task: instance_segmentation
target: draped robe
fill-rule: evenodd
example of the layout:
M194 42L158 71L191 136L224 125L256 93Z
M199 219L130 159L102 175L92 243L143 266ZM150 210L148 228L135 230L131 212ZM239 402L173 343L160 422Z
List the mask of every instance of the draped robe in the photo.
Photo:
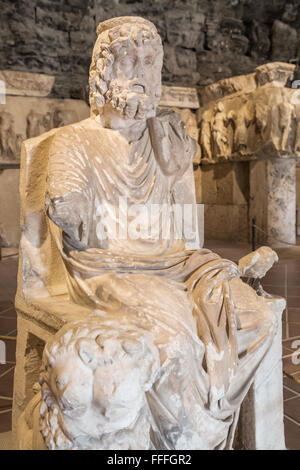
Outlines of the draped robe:
M162 237L161 219L150 220L152 237L129 238L116 236L116 227L124 230L119 201L124 197L129 208L139 204L150 207L155 204L170 206L174 201L174 188L185 173L193 158L195 150L194 142L187 135L177 116L169 112L163 112L145 126L140 135L131 140L121 132L101 127L94 117L57 131L50 149L46 206L48 216L62 229L62 240L56 238L67 271L70 296L76 303L93 306L103 322L115 318L151 332L160 354L161 367L156 380L147 396L151 417L151 436L153 449L218 449L231 448L240 406L254 378L254 374L270 346L276 330L276 319L266 301L240 279L241 274L237 266L206 249L187 250L184 236L176 236L176 222L171 212Z

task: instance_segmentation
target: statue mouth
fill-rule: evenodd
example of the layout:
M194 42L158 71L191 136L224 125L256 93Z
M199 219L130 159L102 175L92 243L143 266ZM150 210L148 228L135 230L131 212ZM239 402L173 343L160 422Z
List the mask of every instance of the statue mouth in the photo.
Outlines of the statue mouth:
M144 94L145 92L145 87L143 85L139 84L134 84L131 88L132 91L139 94Z

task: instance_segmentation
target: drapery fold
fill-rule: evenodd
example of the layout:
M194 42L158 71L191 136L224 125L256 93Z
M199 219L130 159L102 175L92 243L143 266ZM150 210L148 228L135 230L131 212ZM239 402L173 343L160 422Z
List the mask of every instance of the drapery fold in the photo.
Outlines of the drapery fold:
M207 249L186 250L184 238L176 239L173 225L169 224L166 236L162 240L160 226L155 227L157 238L132 240L115 237L113 231L117 213L108 212L107 218L99 220L96 215L104 203L118 206L119 197L127 196L128 204L172 204L172 191L179 165L184 169L192 159L194 150L179 121L173 119L169 132L176 130L176 138L168 140L175 145L179 136L186 140L187 152L179 159L173 173L164 172L165 160L157 158L153 149L151 129L146 128L138 141L130 143L116 131L101 129L94 120L87 120L62 130L55 139L49 156L48 186L46 209L51 220L62 229L62 241L53 233L66 268L69 293L74 303L92 306L100 321L118 320L120 325L124 322L151 332L160 356L160 371L147 397L152 423L152 442L155 449L222 449L231 447L240 406L253 380L257 369L269 348L276 331L275 317L268 304L240 279L241 274L235 263L221 258ZM102 239L98 234L106 232L106 237Z

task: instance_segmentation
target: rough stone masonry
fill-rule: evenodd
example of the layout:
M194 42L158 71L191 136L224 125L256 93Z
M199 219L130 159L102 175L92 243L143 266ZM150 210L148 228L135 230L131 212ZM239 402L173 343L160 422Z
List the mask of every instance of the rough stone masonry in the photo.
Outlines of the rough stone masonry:
M0 0L1 13L2 17L0 35L0 68L43 73L56 75L56 79L52 96L64 98L85 98L87 94L88 73L91 53L96 34L96 25L103 20L116 16L129 15L136 15L144 17L154 22L163 40L165 52L163 74L163 82L167 84L202 87L221 79L236 75L251 73L257 65L276 60L299 63L300 6L298 0L143 0L14 0Z

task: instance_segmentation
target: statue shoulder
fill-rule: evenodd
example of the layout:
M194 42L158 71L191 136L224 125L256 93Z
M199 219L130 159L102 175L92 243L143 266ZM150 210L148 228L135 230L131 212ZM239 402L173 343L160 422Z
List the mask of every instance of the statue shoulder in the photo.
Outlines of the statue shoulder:
M94 142L95 136L95 132L97 132L97 138L101 140L101 134L103 134L103 140L105 137L105 133L106 129L101 128L94 120L93 118L87 118L87 119L55 129L51 130L52 136L50 150L51 154L59 152L69 151L73 149L78 149L80 153L85 149L87 150L91 142Z

